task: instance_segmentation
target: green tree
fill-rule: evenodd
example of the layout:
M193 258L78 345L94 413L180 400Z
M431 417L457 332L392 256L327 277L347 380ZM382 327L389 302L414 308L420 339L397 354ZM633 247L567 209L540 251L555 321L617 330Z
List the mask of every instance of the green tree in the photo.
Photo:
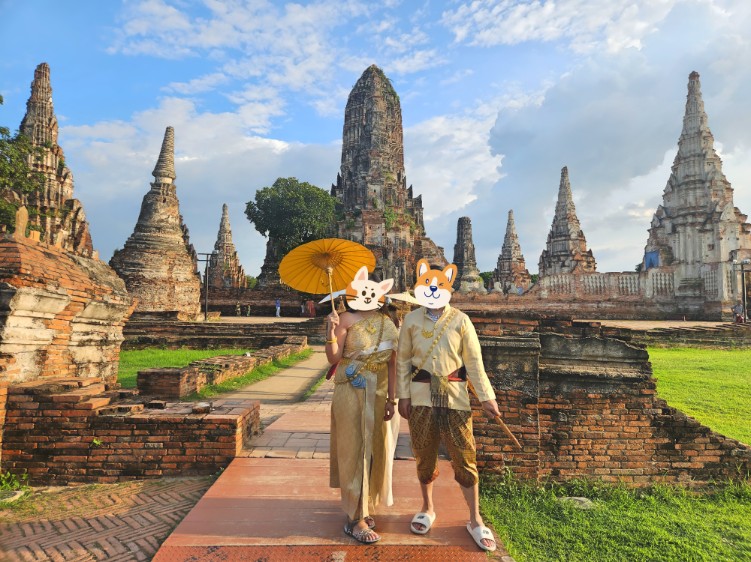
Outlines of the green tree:
M258 282L257 278L251 275L246 275L247 289L251 289L255 288Z
M480 272L479 274L483 281L485 286L487 287L491 279L492 279L493 274L492 270L487 272Z
M31 156L41 160L41 148L33 146L29 138L19 133L11 135L9 128L0 126L0 224L5 225L12 231L15 224L15 214L18 207L18 201L25 199L25 196L34 191L43 187L44 183L44 176L39 172L33 172L29 167L28 163ZM0 106L4 99L0 95Z
M325 237L330 234L332 226L335 221L335 200L325 191L306 182L300 182L295 177L277 179L272 186L259 189L255 195L255 201L247 202L245 213L258 232L271 238L275 243L280 255L284 255L293 248L303 243Z

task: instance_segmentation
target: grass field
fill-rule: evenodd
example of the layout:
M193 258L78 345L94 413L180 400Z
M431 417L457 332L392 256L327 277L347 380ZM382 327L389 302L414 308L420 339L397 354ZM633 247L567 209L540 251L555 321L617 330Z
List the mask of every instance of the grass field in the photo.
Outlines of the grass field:
M723 484L713 491L691 492L678 488L659 486L644 490L629 490L621 486L577 482L566 484L527 485L514 480L489 478L482 483L482 512L496 530L513 557L519 562L588 561L602 562L631 561L679 562L751 561L751 484ZM679 348L649 348L659 397L718 432L746 443L751 442L751 350L714 350ZM563 496L584 496L594 501L594 509L582 510L559 500Z
M658 380L657 389L658 396L666 400L668 404L695 418L717 432L751 445L751 376L751 349L725 350L678 348L648 348L654 375Z
M181 348L173 350L169 349L149 348L150 349L121 351L120 356L118 382L125 388L136 388L137 371L148 368L169 367L183 367L196 360L225 355L239 355L252 350L242 349L222 349L198 350Z
M618 486L577 482L566 485L522 484L510 479L485 480L481 486L483 515L493 525L510 554L519 562L631 562L635 561L674 562L715 562L751 560L751 484L731 484L712 492L697 494L678 488L656 487L645 490L631 490ZM566 496L585 496L593 501L593 509L580 509L558 498Z
M245 349L225 349L203 350L179 349L175 350L157 349L145 349L143 350L131 350L121 352L120 367L118 382L125 388L135 388L138 371L146 368L165 367L183 367L196 360L224 355L238 355L249 351ZM184 400L196 400L215 396L222 393L233 391L271 376L281 370L307 358L314 352L310 348L301 352L256 368L242 376L231 379L217 385L210 385L203 388L199 393L185 397Z

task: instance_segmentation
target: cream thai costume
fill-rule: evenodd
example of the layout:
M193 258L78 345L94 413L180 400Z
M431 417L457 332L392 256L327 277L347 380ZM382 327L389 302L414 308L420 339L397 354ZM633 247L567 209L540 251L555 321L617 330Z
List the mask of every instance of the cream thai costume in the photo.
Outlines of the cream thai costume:
M398 333L392 321L381 313L376 313L348 327L342 358L336 370L335 387L331 408L330 459L330 486L341 489L342 508L351 520L358 520L370 515L370 511L382 501L387 505L392 505L391 476L398 426L398 415L388 422L383 420L388 389L388 362L397 345Z
M398 348L396 398L411 399L412 410L409 420L412 449L415 456L419 481L425 484L432 482L439 474L436 465L439 443L443 440L452 462L456 480L466 488L478 482L475 443L473 436L471 407L467 386L467 379L472 383L481 402L495 399L495 394L483 366L481 347L474 326L467 315L447 304L441 316L437 321L430 318L426 308L419 308L406 315L401 328Z

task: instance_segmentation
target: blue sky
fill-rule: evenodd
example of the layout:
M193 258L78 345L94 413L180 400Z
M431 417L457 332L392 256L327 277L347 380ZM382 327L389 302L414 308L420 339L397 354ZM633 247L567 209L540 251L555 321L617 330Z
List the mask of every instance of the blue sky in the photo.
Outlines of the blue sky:
M534 274L552 221L561 167L568 166L580 223L601 271L632 270L641 259L651 217L661 200L681 130L689 72L699 71L709 124L740 210L751 213L751 33L751 3L746 0L661 0L407 1L323 0L308 2L153 0L108 1L0 0L0 91L6 102L0 109L0 124L15 129L21 122L36 64L49 62L61 143L92 229L94 244L106 262L132 232L166 126L175 126L177 187L182 213L198 252L212 250L224 202L229 205L234 240L247 274L258 275L266 243L244 216L244 204L278 177L294 176L328 190L339 169L342 126L347 94L366 67L375 62L391 79L402 103L407 181L423 197L427 232L452 260L458 217L470 216L480 271L493 270L502 245L508 209L512 209L528 269Z

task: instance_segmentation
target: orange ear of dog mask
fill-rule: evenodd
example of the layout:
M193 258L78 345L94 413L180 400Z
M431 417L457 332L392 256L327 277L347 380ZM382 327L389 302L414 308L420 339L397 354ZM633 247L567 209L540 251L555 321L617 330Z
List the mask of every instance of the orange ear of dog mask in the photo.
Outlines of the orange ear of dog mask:
M367 267L363 266L358 271L354 279L348 286L345 293L348 306L353 310L362 311L378 310L384 303L386 294L392 287L394 282L393 279L387 279L381 282L372 281L368 279L368 274Z
M415 297L419 304L430 309L437 309L442 308L448 304L451 299L452 291L452 286L457 273L457 268L455 264L450 264L442 269L431 269L430 264L424 259L420 259L417 264L416 269L416 282L414 286L414 291Z

